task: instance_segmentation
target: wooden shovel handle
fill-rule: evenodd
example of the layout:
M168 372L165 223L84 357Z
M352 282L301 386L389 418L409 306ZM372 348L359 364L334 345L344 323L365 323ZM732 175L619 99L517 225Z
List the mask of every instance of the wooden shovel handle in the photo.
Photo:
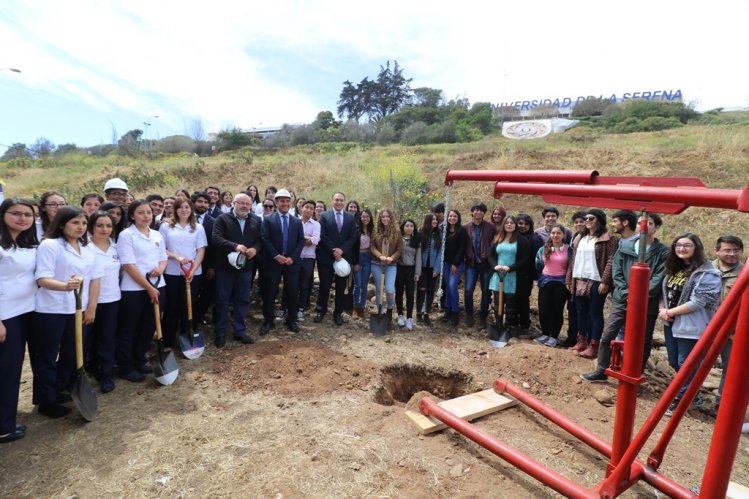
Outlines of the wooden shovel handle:
M192 309L191 288L191 283L186 280L186 286L187 308L187 317L188 321L192 321L193 315Z
M80 285L77 289L73 290L76 304L75 317L75 329L74 331L75 337L76 370L83 368L83 337L82 333L83 323L82 302L83 284L82 281Z

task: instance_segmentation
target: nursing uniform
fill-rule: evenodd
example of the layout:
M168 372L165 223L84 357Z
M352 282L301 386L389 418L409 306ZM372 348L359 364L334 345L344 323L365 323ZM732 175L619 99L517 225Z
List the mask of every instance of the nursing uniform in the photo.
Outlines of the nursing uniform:
M0 298L0 318L6 330L6 339L0 346L0 435L10 434L16 431L16 421L21 375L26 343L30 330L32 314L35 304L35 296L37 289L35 274L37 248L18 248L12 247L6 250L0 247Z
M75 372L75 297L73 291L55 291L40 287L35 295L35 310L33 318L31 361L33 376L33 404L43 406L57 403L60 394L71 389ZM101 278L103 274L97 263L96 255L91 245L79 244L80 254L76 251L64 237L43 240L37 251L36 279L49 278L64 282L68 281L72 276L83 277L82 310L87 308L92 281Z
M122 291L119 314L120 319L117 340L117 350L116 357L120 375L143 370L147 362L146 355L154 335L155 326L153 305L146 290L142 287L123 269L120 287ZM117 250L121 265L134 264L138 270L144 276L167 259L164 241L159 232L149 229L148 237L141 233L134 224L120 233L117 244ZM164 280L160 278L158 286L161 292L160 303L163 303Z

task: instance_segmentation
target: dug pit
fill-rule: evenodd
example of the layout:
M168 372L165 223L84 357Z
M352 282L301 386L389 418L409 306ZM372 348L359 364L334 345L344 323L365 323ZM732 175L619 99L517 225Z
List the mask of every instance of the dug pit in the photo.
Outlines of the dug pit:
M457 371L443 371L422 366L402 364L389 366L381 369L381 384L377 389L374 396L374 401L379 404L387 406L398 405L404 405L409 402L413 395L419 392L427 392L441 399L452 399L465 394L469 391L472 378L467 374Z

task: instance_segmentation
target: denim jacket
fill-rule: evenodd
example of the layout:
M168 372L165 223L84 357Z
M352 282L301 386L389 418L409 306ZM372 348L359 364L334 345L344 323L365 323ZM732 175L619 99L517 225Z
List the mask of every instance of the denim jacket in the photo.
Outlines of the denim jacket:
M676 316L671 327L673 336L677 338L699 339L716 311L720 296L721 286L720 273L713 267L712 262L707 261L692 273L683 289L677 305L687 304L692 312ZM667 278L664 278L662 285L662 297L667 296Z
M441 253L440 249L437 249L434 239L430 237L428 247L425 251L422 246L421 256L422 268L426 268L427 260L428 259L432 269L433 269L433 272L438 272L442 267Z

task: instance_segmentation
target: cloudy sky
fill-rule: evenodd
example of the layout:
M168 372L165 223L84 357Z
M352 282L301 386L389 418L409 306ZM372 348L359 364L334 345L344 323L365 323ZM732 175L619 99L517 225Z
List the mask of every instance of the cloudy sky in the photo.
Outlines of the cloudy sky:
M246 129L291 123L310 123L321 109L334 111L343 81L374 77L386 60L398 60L413 88L424 86L443 89L446 97L495 102L681 89L685 98L701 109L749 106L749 65L745 64L747 4L741 1L690 2L639 0L623 2L552 1L500 2L494 1L418 2L382 0L378 2L273 0L269 2L200 1L3 0L0 16L0 68L19 68L21 74L0 69L0 144L32 143L42 135L56 144L71 142L84 146L106 143L147 122L149 139L184 133L194 119L200 118L207 133L234 125Z

